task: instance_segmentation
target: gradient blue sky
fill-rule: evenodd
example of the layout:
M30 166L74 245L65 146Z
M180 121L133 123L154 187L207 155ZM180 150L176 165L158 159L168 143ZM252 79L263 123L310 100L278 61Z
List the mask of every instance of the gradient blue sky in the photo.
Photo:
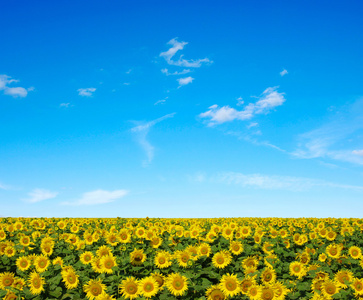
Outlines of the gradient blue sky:
M78 217L363 217L363 48L362 1L74 1L14 1L3 2L0 13L1 36L0 41L0 216Z

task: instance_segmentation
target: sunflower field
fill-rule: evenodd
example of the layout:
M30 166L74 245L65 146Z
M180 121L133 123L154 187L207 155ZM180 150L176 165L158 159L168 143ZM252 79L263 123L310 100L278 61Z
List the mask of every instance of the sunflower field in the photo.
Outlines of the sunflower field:
M135 219L113 218L108 219L0 218L0 299L88 299L92 300L117 299L201 299L205 300L244 299L280 300L287 299L363 299L363 258L362 254L363 240L363 219L271 218L170 219Z

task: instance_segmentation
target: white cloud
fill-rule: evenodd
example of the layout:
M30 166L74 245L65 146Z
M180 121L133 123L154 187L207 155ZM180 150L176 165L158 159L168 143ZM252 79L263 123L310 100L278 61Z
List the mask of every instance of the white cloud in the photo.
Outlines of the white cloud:
M132 70L133 69L130 69L124 73L129 74L130 74Z
M62 103L61 102L60 107L63 107L68 108L70 105L70 103Z
M131 132L135 133L137 142L138 142L145 152L147 157L146 161L143 162L143 165L146 166L150 164L154 157L154 148L149 142L147 139L147 135L151 127L152 127L156 124L168 118L170 118L174 117L175 113L171 113L159 118L141 125L136 126L131 129Z
M260 99L255 103L250 103L245 106L243 110L237 110L228 106L224 106L220 108L216 104L209 107L209 110L205 112L200 114L199 117L204 118L209 118L208 126L213 126L219 124L236 120L248 120L252 118L257 114L265 114L274 108L281 105L285 102L284 93L277 92L277 87L268 87L262 94L258 99Z
M165 99L162 99L155 102L154 105L165 104L165 103L168 98L167 96Z
M249 129L253 127L255 127L259 125L257 122L253 122L251 123L246 127Z
M92 87L90 88L81 88L77 90L79 95L82 96L91 97L96 90L97 89Z
M36 188L32 191L28 193L29 198L23 199L25 202L34 203L50 199L55 198L58 194L58 192L54 192L48 191L50 190Z
M288 72L285 68L284 70L280 72L280 75L283 76L289 73Z
M353 150L352 153L359 156L363 156L363 150Z
M127 85L127 86L131 84L128 82L124 82L123 85Z
M242 106L244 103L243 99L244 98L240 97L238 98L237 99L237 106Z
M297 149L291 153L293 156L304 159L319 158L327 158L335 160L348 162L356 164L363 165L363 156L361 151L353 148L357 148L355 144L361 145L361 139L359 135L363 129L363 99L360 99L353 104L342 108L331 114L325 124L308 132L299 135L298 140L299 141Z
M11 79L11 77L7 75L3 74L4 75L0 75L0 90L4 90L3 91L5 95L9 95L15 98L18 97L25 97L27 96L29 91L33 91L34 89L34 87L29 87L31 88L26 89L22 87L9 87L8 85L15 82L19 82L19 80Z
M240 186L247 187L262 189L279 190L287 190L299 192L300 191L304 191L315 188L332 188L347 189L363 191L363 186L357 186L341 184L330 182L323 180L307 178L303 177L283 176L272 175L254 174L247 174L232 172L225 172L217 175L212 178L211 181L221 183L240 185Z
M202 63L211 63L211 62L208 58L200 59L193 60L193 59L189 60L183 59L183 55L180 55L179 59L177 60L171 60L174 56L179 50L183 50L184 46L188 44L187 42L178 42L176 37L167 43L167 44L172 46L165 52L160 53L160 56L164 58L169 65L172 65L179 66L196 68L201 67Z
M195 79L193 78L189 76L190 77L182 78L177 79L178 83L179 83L179 87L186 85L190 83L193 83L191 82Z
M183 75L191 72L191 70L189 69L185 69L182 71L178 72L176 71L172 73L169 73L168 69L166 68L165 68L160 71L166 75L166 76L175 75Z
M96 205L108 203L112 202L125 196L129 193L127 190L118 190L110 191L99 189L97 190L96 190L84 193L83 194L81 198L73 202L64 202L61 204L66 205L72 205L76 206L85 205Z

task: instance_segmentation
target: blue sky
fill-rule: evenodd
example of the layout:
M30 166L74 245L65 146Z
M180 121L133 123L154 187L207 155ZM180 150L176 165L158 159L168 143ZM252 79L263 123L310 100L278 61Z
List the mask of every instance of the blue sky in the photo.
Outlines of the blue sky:
M0 58L0 216L76 217L363 217L363 91L362 87L363 45L361 16L363 9L362 1L176 1L42 1L32 2L15 0L4 3L0 12L1 39Z

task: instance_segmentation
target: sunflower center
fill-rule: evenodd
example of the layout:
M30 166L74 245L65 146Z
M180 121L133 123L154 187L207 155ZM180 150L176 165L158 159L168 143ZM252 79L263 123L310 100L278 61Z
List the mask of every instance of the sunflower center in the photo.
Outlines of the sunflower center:
M68 282L73 283L75 282L75 279L73 275L69 275L68 278Z
M135 285L130 285L126 287L127 292L130 294L135 294L137 290Z
M262 296L262 299L266 300L270 300L273 299L274 295L272 291L268 290L264 292Z
M150 292L154 290L154 288L153 284L149 283L147 283L144 287L144 288L146 292Z
M361 291L363 288L363 284L359 282L357 283L356 283L355 287L357 291Z
M36 288L40 288L40 280L38 279L34 279L33 282L33 286Z
M251 288L250 291L250 295L252 296L256 296L257 294L257 289L253 288Z
M328 294L333 295L334 294L336 289L335 286L329 285L328 287L327 285L326 291Z
M182 289L183 287L183 282L180 280L175 280L173 283L173 287L178 290Z
M100 293L101 295L101 289L98 287L96 286L92 288L91 291L93 295L98 296Z
M299 273L301 268L299 267L301 266L294 266L293 270L295 271L293 272Z
M21 264L20 262L21 267L25 268L28 264L27 261L21 261Z
M210 295L211 297L211 299L216 300L224 300L224 295L218 290L213 291Z
M223 264L224 262L224 258L222 257L218 257L216 261L217 261L218 264Z
M165 264L166 261L164 257L160 257L162 258L159 258L159 264Z
M335 255L337 254L337 250L334 248L333 247L330 251L330 254Z
M226 283L226 288L230 291L231 291L235 290L237 286L235 282L234 281L230 281Z

